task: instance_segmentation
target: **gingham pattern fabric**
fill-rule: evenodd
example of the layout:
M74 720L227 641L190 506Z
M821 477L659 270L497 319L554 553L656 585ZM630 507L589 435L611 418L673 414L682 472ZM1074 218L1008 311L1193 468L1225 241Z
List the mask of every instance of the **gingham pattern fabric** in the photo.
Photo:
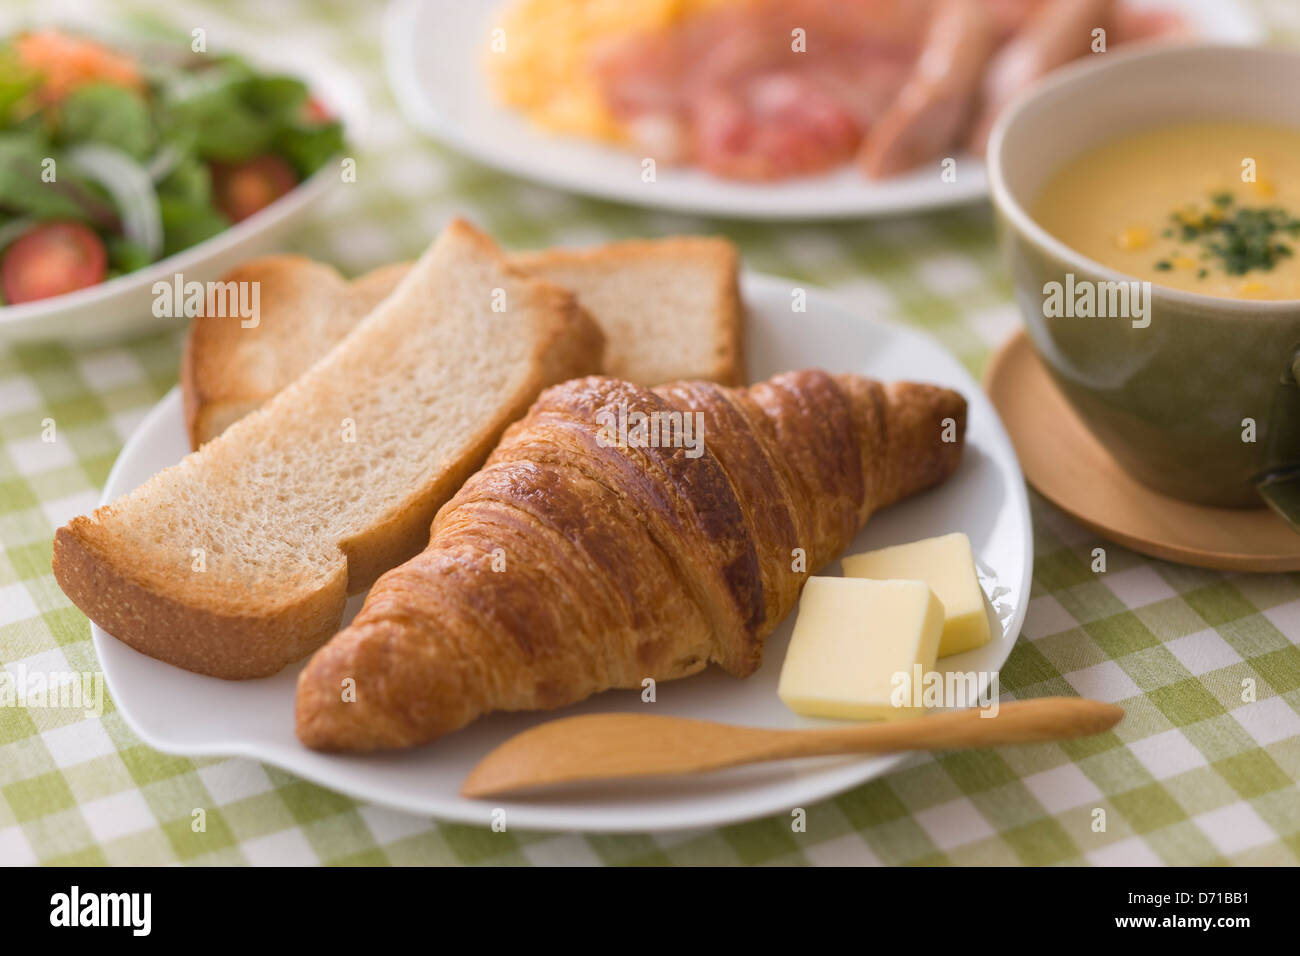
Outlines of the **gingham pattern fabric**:
M0 863L499 864L1207 864L1296 864L1300 853L1300 574L1232 576L1154 561L1097 539L1038 498L1034 500L1036 571L1024 632L1002 674L1003 688L1017 697L1072 693L1121 703L1129 716L1114 732L1074 743L914 757L898 771L808 809L806 832L795 833L786 815L719 829L650 836L506 833L437 822L365 805L246 759L190 759L156 753L138 741L109 701L101 719L70 710L0 706ZM883 223L793 226L706 221L569 197L494 173L420 139L399 117L383 79L378 46L378 5L248 1L168 15L206 26L215 45L225 24L277 32L329 55L363 84L373 116L369 136L358 148L359 174L300 235L295 247L354 272L418 253L452 213L468 214L508 246L526 247L678 232L718 232L737 241L749 267L833 289L858 312L916 325L942 340L975 373L1019 323L995 251L989 214L983 207ZM0 656L9 671L97 671L86 619L62 594L50 574L52 532L69 517L91 509L123 442L154 403L175 383L181 336L178 331L99 348L0 347ZM1300 42L1300 15L1288 0L1258 6L1286 42ZM1091 571L1093 547L1106 547L1107 571ZM193 833L191 813L206 808L207 832ZM56 441L41 441L47 418L56 422ZM1244 680L1254 681L1255 702L1242 702ZM1093 827L1104 809L1105 832Z

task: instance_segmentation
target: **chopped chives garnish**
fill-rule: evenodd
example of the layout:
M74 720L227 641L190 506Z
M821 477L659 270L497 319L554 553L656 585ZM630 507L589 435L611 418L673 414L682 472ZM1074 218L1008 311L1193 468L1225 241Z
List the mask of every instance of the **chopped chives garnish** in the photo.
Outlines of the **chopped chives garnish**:
M1199 258L1219 260L1228 275L1241 275L1252 270L1271 270L1279 260L1294 254L1291 245L1280 241L1281 234L1300 237L1300 219L1279 207L1252 208L1236 206L1231 193L1221 192L1213 195L1211 201L1218 211L1197 214L1186 210L1170 214L1175 226L1164 231L1163 235L1168 238L1177 232L1184 242L1201 242L1203 249ZM1167 259L1155 262L1156 270L1167 271L1173 267ZM1197 275L1203 278L1207 271L1202 269Z

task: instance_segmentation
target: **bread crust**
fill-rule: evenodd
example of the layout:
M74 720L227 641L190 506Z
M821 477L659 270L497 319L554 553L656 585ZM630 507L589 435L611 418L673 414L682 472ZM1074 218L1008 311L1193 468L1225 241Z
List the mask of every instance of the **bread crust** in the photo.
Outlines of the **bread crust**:
M462 445L455 461L441 462L426 485L396 498L362 530L338 541L337 560L278 567L263 580L247 581L189 571L174 561L151 560L152 552L135 546L116 503L75 518L55 534L53 562L55 578L74 603L115 637L146 654L193 671L231 680L268 676L313 650L339 628L347 593L366 590L380 574L418 552L427 540L429 526L437 509L481 463L504 430L547 385L598 369L603 345L601 332L568 292L540 281L525 278L530 305L526 311L533 348L524 360L528 366L512 395L501 397ZM504 274L510 272L492 240L460 220L447 227L459 242L470 244ZM258 425L250 419L247 427L236 428L193 455L226 452L225 442L239 442ZM291 408L298 391L296 386L282 393L262 415L273 414L283 403ZM287 419L296 422L299 413L309 420L310 410L295 410ZM174 468L202 466L190 460ZM131 494L148 494L148 483Z
M142 653L190 671L230 679L251 679L272 676L288 662L310 654L337 629L347 597L345 565L318 589L297 595L292 601L256 614L240 614L226 602L216 605L193 592L188 579L173 579L163 585L142 583L131 564L123 562L107 548L90 519L81 515L55 533L52 564L57 581L68 597L111 635L125 635L123 641Z

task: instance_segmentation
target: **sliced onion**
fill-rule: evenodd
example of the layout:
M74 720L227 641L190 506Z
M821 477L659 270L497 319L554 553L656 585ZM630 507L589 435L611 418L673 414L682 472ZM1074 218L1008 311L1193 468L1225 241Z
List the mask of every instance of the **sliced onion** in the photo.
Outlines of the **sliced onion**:
M166 178L176 167L182 158L182 154L172 146L164 144L149 161L145 168L152 182L156 184Z
M99 183L108 191L118 210L125 237L143 247L151 261L159 258L163 245L163 228L157 195L148 171L131 157L118 149L101 144L82 144L69 150L67 159L87 177Z

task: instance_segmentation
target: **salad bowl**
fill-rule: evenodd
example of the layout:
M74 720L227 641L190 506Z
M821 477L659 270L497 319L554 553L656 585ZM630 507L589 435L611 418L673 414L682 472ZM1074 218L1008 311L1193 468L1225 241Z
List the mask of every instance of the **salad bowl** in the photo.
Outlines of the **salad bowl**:
M107 232L91 222L65 221L63 216L38 207L35 212L8 206L0 189L0 249L0 274L6 290L0 302L0 344L37 341L95 343L186 323L184 312L156 307L156 289L214 281L243 259L277 250L342 176L344 158L336 141L327 149L318 140L294 156L295 144L283 149L283 130L272 125L260 135L289 159L271 154L269 195L238 208L245 191L227 189L224 206L215 185L222 169L240 171L237 162L224 167L210 153L194 155L193 163L211 170L202 187L214 193L207 206L180 210L159 184L177 164L172 133L152 110L154 154L140 159L136 173L113 140L122 135L123 119L105 108L102 128L83 120L87 142L58 142L57 178L85 172L100 202L108 205L119 225ZM214 52L213 66L200 66L198 83L225 64L234 64L254 79L259 97L301 97L304 85L310 96L300 107L320 124L341 126L340 142L355 141L364 115L362 96L346 75L313 53L269 49L251 40L234 44L235 58ZM203 129L214 150L247 154L240 137L259 135L257 129L234 122L220 129ZM49 288L32 290L53 271L56 283L68 262L97 270L98 281L83 277L82 287L52 295ZM51 126L21 115L0 124L0 161L5 143ZM112 52L114 33L61 19L56 30L72 36L88 36ZM51 25L0 21L0 43L24 31L57 35ZM150 62L139 70L153 84L160 73L158 65ZM187 35L169 40L169 47L188 53ZM57 256L47 254L56 237L66 243ZM32 190L50 183L32 172ZM193 236L162 234L162 224ZM276 179L277 166L294 174ZM233 111L222 108L215 115L228 118ZM86 248L66 248L73 238ZM129 250L127 263L121 261L123 245ZM12 255L25 237L27 247ZM44 229L53 235L31 236ZM242 166L256 166L261 157Z

